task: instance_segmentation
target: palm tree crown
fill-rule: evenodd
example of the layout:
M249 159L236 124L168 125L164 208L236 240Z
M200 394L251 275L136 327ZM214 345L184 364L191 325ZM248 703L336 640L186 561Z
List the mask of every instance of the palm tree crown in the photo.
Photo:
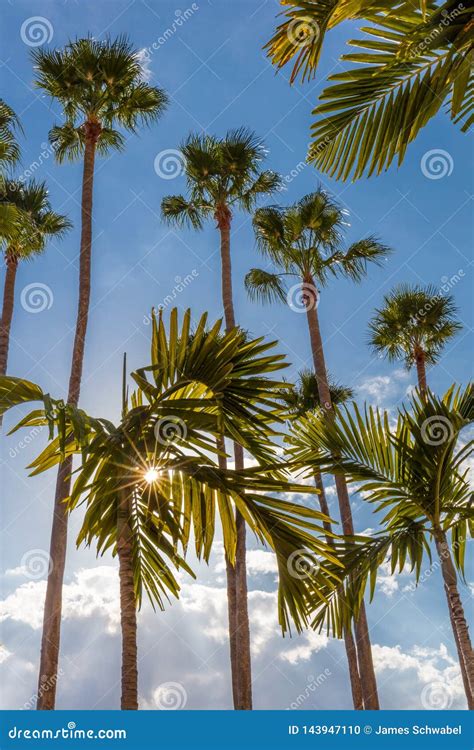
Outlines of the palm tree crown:
M14 111L0 98L0 242L6 242L10 241L12 235L19 227L24 218L20 213L6 198L6 182L9 171L18 161L20 157L20 151L16 136L16 132L20 127L18 119Z
M117 126L134 133L140 124L149 124L160 117L167 104L167 96L161 89L149 85L143 79L143 71L137 54L126 37L121 36L114 40L99 41L89 37L70 42L61 50L47 51L39 48L33 51L33 60L37 69L36 85L62 104L65 120L64 125L52 127L49 135L59 162L65 159L75 160L84 152L86 138L94 139L99 154L105 154L110 148L123 149L125 142L124 136L116 129Z
M302 416L308 412L316 411L320 406L320 401L318 391L318 380L314 370L306 369L298 373L298 380L294 387L290 389L286 389L282 391L282 399L293 417L298 417ZM354 392L352 388L337 383L330 379L329 384L329 388L331 396L331 402L335 405L339 405L354 399Z
M320 187L316 192L305 196L297 203L287 208L272 206L256 210L254 221L254 227L259 248L277 266L278 272L274 273L259 269L252 269L246 276L245 285L251 297L267 301L286 300L286 291L283 276L294 276L313 288L303 289L304 293L317 294L314 283L324 286L332 276L345 276L359 282L365 274L368 261L380 263L390 250L372 235L354 243L344 250L342 246L343 227L347 223L344 209Z
M422 353L427 363L434 364L439 358L441 351L448 340L463 327L455 318L457 308L451 295L443 295L433 286L411 286L403 284L397 287L384 297L384 306L378 310L369 325L370 333L370 343L376 352L386 355L389 360L404 360L408 369L415 364L417 353Z
M181 195L165 197L162 202L162 212L164 219L182 226L187 224L197 229L202 229L203 220L210 217L215 217L218 224L231 220L233 205L250 212L260 196L274 193L281 185L281 177L271 170L261 170L260 166L266 154L262 141L252 132L244 128L239 128L228 132L223 139L207 135L191 135L181 147L185 162L185 173L188 190L188 198Z
M5 200L17 208L27 220L22 223L11 239L7 253L17 260L30 258L32 255L41 253L45 248L48 237L56 236L60 238L72 225L67 217L53 211L48 197L48 191L45 182L37 182L33 180L24 185L14 181L7 181L5 187Z
M474 445L472 440L461 437L462 430L472 427L474 415L474 388L471 383L463 390L451 387L441 399L428 390L422 399L418 394L412 397L409 407L399 411L397 423L391 427L388 412L381 413L366 404L363 411L356 406L338 408L334 422L313 414L302 418L296 425L289 439L291 458L302 468L314 471L344 473L349 483L356 484L362 496L382 514L383 531L368 540L357 550L360 540L355 541L354 558L346 569L348 576L346 588L339 587L324 605L317 603L314 627L320 627L325 621L340 632L348 617L353 617L363 599L364 590L367 584L373 597L378 569L389 555L392 574L408 565L419 581L425 554L431 559L430 538L434 541L438 553L448 606L469 708L474 708L474 658L467 624L458 588L456 569L464 580L466 543L472 531L472 488L468 480L470 459ZM448 533L452 540L452 556L447 541ZM341 593L350 607L341 606Z
M5 170L14 165L18 162L20 155L19 147L16 138L16 131L19 126L19 121L14 111L0 98L0 172L3 176Z

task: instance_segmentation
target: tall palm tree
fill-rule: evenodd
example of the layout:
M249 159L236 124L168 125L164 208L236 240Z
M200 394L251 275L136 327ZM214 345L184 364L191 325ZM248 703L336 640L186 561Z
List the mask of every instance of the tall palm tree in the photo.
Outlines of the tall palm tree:
M0 99L0 241L2 244L10 239L12 233L18 229L21 221L16 208L6 200L6 181L10 171L18 163L20 156L20 150L17 139L17 132L21 127L18 119L15 113L6 103L3 99Z
M312 142L309 154L310 161L320 170L339 179L358 179L366 172L379 174L397 158L401 165L408 145L444 105L452 122L467 133L474 121L474 78L472 72L473 37L472 33L473 9L453 0L437 3L401 3L396 0L317 0L280 0L286 8L285 18L265 47L273 64L280 68L294 60L291 83L300 75L304 81L316 75L326 31L347 20L365 19L364 38L349 40L353 50L340 59L356 63L353 68L330 76L331 85L321 91L320 102L313 113L320 116L312 128Z
M272 345L246 339L237 328L220 337L220 323L206 330L206 316L202 317L194 334L190 333L190 311L185 314L180 330L174 309L168 334L161 319L153 324L152 359L159 362L132 374L139 387L124 411L118 427L107 420L91 418L75 406L53 400L36 385L13 377L0 377L0 414L18 404L39 401L43 404L21 420L17 428L49 423L53 440L31 465L35 474L59 463L65 455L76 453L82 458L68 506L70 511L85 497L87 508L78 542L96 540L99 553L112 548L119 557L123 650L122 681L122 708L135 709L138 703L137 678L136 610L144 592L161 607L167 592L176 595L180 589L162 556L178 567L187 567L177 551L178 544L185 552L193 535L196 554L208 561L214 537L216 516L220 517L225 549L230 561L236 560L237 530L231 507L237 506L257 538L276 552L279 574L279 618L283 633L287 631L291 620L299 631L308 624L309 604L316 596L321 602L341 579L332 572L336 557L324 539L323 515L267 494L309 490L286 480L284 464L239 471L219 468L212 458L216 437L224 429L225 437L236 437L257 458L268 454L270 433L264 425L272 416L273 398L280 384L267 377L267 373L279 368L281 356L265 354ZM295 550L300 563L313 571L313 576L293 576ZM256 412L261 416L261 424L256 426ZM326 576L326 560L332 568ZM316 570L315 556L321 564Z
M91 289L92 213L95 157L115 149L122 150L125 146L125 137L118 129L135 133L139 127L156 121L164 111L167 100L163 91L142 81L142 69L136 52L124 36L113 40L99 41L89 37L68 43L64 49L51 51L38 48L32 52L36 73L35 84L61 105L65 118L64 124L51 128L50 137L58 161L83 159L79 288L78 305L67 402L76 405L79 400ZM50 551L52 563L47 585L39 678L40 686L46 680L54 686L38 700L38 709L54 709L56 677L59 651L62 594L67 538L67 516L63 500L69 493L72 460L69 456L58 470Z
M332 421L333 409L318 316L319 291L316 285L325 286L331 277L344 276L358 282L364 277L368 262L379 263L387 256L388 248L372 237L365 238L343 249L341 236L345 218L343 209L320 188L289 208L271 207L259 209L255 214L254 225L258 245L264 255L275 268L275 272L254 268L246 276L245 283L251 298L266 301L283 301L294 307L298 306L306 313L311 345L311 349L320 402L327 418ZM365 609L362 605L359 618L355 625L360 675L366 709L377 709L379 705ZM353 535L354 529L349 497L344 476L336 475L335 480L344 535ZM293 278L298 282L286 292L285 277Z
M191 135L182 146L188 192L187 196L179 195L165 197L162 202L162 215L167 222L180 226L187 225L200 230L207 218L215 219L220 236L221 276L222 301L227 332L236 325L233 296L231 261L231 231L233 212L237 209L250 212L261 197L270 195L280 187L281 179L275 172L261 169L261 163L265 156L264 144L252 132L244 128L229 131L223 139L205 135ZM252 690L249 619L248 615L245 522L237 511L238 542L235 567L226 562L229 620L229 635L232 671L232 685L235 709L252 709ZM238 443L234 443L235 467L242 470L244 463L243 451ZM221 467L225 467L225 458L221 456L220 461ZM221 439L221 453L224 453Z
M5 186L5 200L27 216L27 221L22 222L6 246L4 253L6 268L2 313L0 328L0 375L5 375L7 367L10 331L14 307L15 283L19 262L30 259L44 250L49 239L62 237L67 230L71 227L71 223L65 216L52 211L46 184L32 181L24 185L8 180Z
M351 612L357 613L368 580L373 597L378 567L390 556L392 573L409 564L418 582L425 553L431 559L429 540L433 540L438 556L451 623L469 708L474 709L474 657L465 614L458 588L457 569L463 580L466 539L472 531L472 489L468 480L468 461L474 449L474 441L461 439L461 431L474 422L474 387L470 385L463 391L451 387L441 400L428 390L424 397L416 393L407 409L400 410L397 424L393 428L388 415L366 405L362 413L356 405L339 408L335 422L323 421L314 416L300 420L291 438L293 459L301 466L314 470L344 473L350 483L357 483L362 498L384 514L382 520L383 532L361 546L348 569L351 574L343 594L351 603L351 609L339 606L340 586L329 599L328 606L320 608L313 625L319 627L324 620L336 622L339 630ZM452 541L452 551L448 543L448 533Z
M442 294L433 286L411 286L404 284L397 287L385 296L383 308L377 310L369 324L370 342L375 352L386 356L390 361L402 360L408 369L416 365L418 384L421 393L426 395L427 389L426 366L437 363L444 345L463 327L455 318L457 309L452 296Z
M447 343L463 326L455 318L457 308L451 295L443 295L433 286L420 287L416 286L401 285L384 297L384 306L378 310L369 325L371 335L370 343L376 352L386 356L390 361L403 360L408 370L416 364L418 387L421 397L426 399L428 390L426 371L426 364L433 365L438 361L442 350ZM461 661L461 670L466 691L469 692L467 676ZM453 624L454 637L459 651L457 631Z
M321 410L321 404L319 398L317 377L314 370L306 369L299 372L297 383L293 389L282 391L283 400L287 407L293 420L297 420L309 413L314 413ZM357 650L351 624L344 628L343 635L348 664L349 676L353 703L355 710L362 710L364 706L361 682L357 656ZM336 406L354 399L354 393L352 389L329 380L329 387L332 403ZM321 511L326 517L330 518L329 506L327 501L325 488L322 476L319 471L314 471L314 478L315 484L318 490L318 500ZM327 539L328 544L334 545L331 522L327 520L323 525L328 534Z

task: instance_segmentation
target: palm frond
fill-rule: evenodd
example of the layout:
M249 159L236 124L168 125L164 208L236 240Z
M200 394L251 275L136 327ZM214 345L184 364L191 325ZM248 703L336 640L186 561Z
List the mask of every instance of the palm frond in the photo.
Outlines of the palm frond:
M255 301L261 301L269 303L276 301L286 302L286 293L281 276L279 274L268 272L262 269L253 268L246 274L244 282L245 286L250 298Z
M314 112L319 118L312 129L313 138L309 158L319 169L338 179L359 178L364 174L379 174L398 157L398 165L402 163L409 143L415 139L419 132L438 111L448 96L453 92L453 119L461 113L463 118L470 116L469 106L465 107L466 96L470 102L468 65L472 57L472 42L463 30L469 26L469 15L462 14L462 28L454 21L446 26L440 23L440 12L453 13L454 4L449 0L424 23L421 11L401 9L372 17L373 25L360 29L369 37L349 42L356 48L364 50L344 55L343 60L356 63L358 67L329 77L334 83L322 92L319 103Z

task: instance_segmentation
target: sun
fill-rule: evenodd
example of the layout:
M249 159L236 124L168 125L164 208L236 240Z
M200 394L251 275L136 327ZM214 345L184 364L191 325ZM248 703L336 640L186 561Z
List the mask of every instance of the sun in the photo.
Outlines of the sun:
M153 467L149 469L148 469L144 475L144 479L148 484L152 484L157 481L159 477L159 473L157 469Z

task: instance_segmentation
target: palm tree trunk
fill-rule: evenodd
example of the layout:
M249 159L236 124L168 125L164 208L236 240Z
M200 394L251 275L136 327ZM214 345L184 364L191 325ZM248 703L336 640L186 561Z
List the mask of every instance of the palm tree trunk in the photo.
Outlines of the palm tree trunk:
M0 375L5 375L7 371L10 332L14 306L15 283L18 264L18 258L14 253L8 251L5 253L6 269L2 310L2 316L0 324Z
M53 520L50 544L50 572L48 577L44 613L39 676L37 710L52 710L55 706L56 687L60 642L60 632L62 605L62 588L64 575L67 543L67 511L63 500L69 495L72 466L72 457L68 457L59 465L55 494ZM76 406L79 400L90 297L91 272L92 216L94 167L97 135L86 138L83 169L81 223L80 267L79 274L79 297L68 394L68 402ZM44 691L44 684L52 685L48 690Z
M356 710L364 710L363 700L362 687L359 671L357 656L357 652L351 628L344 628L344 641L348 664L350 684L354 708ZM321 511L323 514L329 517L329 507L327 501L321 473L316 472L314 477L316 488L319 490L318 499ZM333 540L330 534L332 531L331 523L327 521L323 521L323 526L327 534L326 539L327 545L333 545Z
M236 581L235 568L231 563L226 552L225 557L226 571L229 637L232 687L232 694L234 707L237 707L239 699L239 694L237 678L237 672L233 665L237 664L237 649L236 636L237 628L236 613L237 609L236 602ZM225 470L227 466L225 454L225 441L223 436L216 438L216 446L218 453L218 463L220 469Z
M127 492L121 491L119 497L119 503L117 519L117 549L119 564L121 625L122 639L122 683L121 710L138 710L137 634L137 614L133 570L132 543L130 521L130 498Z
M304 297L314 366L318 387L319 400L328 418L333 418L334 413L331 398L317 310L318 294L312 277L304 278L305 287ZM355 624L355 633L359 667L365 710L379 710L378 694L367 620L364 601L362 602L358 618ZM343 533L347 535L354 535L354 529L349 497L345 476L335 475L335 481L340 511Z
M250 640L246 562L246 528L244 519L237 509L236 514L237 538L235 567L226 561L227 579L230 647L231 653L231 665L234 706L235 710L252 710L252 686ZM235 315L233 301L230 241L231 213L227 206L222 206L215 212L221 240L221 287L226 329L228 331L235 327ZM244 468L244 457L242 447L234 443L235 469L240 470Z
M434 529L434 538L440 562L449 613L460 664L468 706L470 710L474 710L474 656L468 627L457 585L457 577L444 530L438 527Z
M425 398L427 394L426 362L425 353L421 348L417 348L415 352L415 360L417 372L418 384L419 390L422 397Z

